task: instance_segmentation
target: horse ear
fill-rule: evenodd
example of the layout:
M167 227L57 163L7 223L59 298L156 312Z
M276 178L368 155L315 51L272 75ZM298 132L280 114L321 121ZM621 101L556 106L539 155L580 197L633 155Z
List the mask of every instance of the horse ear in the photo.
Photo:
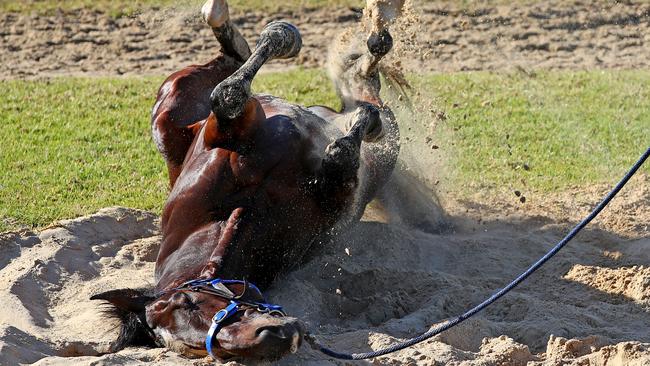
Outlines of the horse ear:
M108 318L118 320L120 325L120 333L117 339L111 346L111 352L116 352L128 346L147 346L154 347L158 346L154 332L147 324L145 312L147 304L151 303L156 298L146 295L141 291L130 289L117 289L93 295L90 300L104 300L113 306L103 310L104 315Z
M89 299L94 300L104 300L110 303L117 308L123 311L139 314L144 312L147 304L154 300L154 298L146 295L140 291L132 289L116 289L94 295Z

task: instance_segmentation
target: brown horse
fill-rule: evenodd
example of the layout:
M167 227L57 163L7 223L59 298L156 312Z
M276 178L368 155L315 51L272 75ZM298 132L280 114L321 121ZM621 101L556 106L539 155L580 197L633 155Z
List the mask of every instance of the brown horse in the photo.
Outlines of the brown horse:
M134 290L114 290L92 297L110 302L124 324L114 351L130 344L162 345L186 354L203 356L209 353L218 358L244 357L262 359L274 359L299 348L303 330L298 320L284 315L279 309L266 303L254 283L265 289L278 275L299 264L306 253L322 244L335 233L359 219L366 205L389 177L397 160L399 135L393 113L381 102L378 62L392 47L392 39L380 15L369 13L372 31L367 39L351 38L342 43L344 49L330 59L330 71L344 106L342 113L320 106L305 108L272 96L251 94L250 85L259 68L269 59L293 57L300 51L301 41L298 31L288 23L273 22L264 29L253 53L229 19L226 1L208 0L202 10L206 22L213 30L222 47L216 58L204 65L187 67L171 75L161 86L152 113L152 129L155 142L167 163L171 190L162 215L162 242L156 262L156 294L149 296ZM392 6L398 15L404 1L382 1ZM220 280L224 279L245 279L252 282Z

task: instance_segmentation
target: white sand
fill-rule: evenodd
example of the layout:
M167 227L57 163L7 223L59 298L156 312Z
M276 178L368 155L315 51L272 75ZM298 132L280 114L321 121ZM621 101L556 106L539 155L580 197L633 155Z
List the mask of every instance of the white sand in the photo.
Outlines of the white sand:
M358 352L381 348L397 340L420 333L433 324L456 315L480 301L522 271L561 237L567 226L545 217L514 214L504 220L483 212L479 222L470 210L456 207L450 220L455 230L442 234L429 234L400 225L365 221L296 271L278 280L268 294L273 301L284 305L290 314L300 317L321 340L337 349ZM647 227L619 234L615 227L601 227L587 230L539 272L519 288L465 324L411 349L373 361L378 364L401 365L650 365L650 238ZM157 218L149 213L123 208L108 208L90 216L67 221L38 233L28 231L1 234L0 239L0 364L79 365L132 365L146 363L184 365L206 364L209 359L187 360L167 350L134 348L98 357L116 337L116 329L101 318L99 302L88 300L92 294L114 288L151 286L158 243ZM638 179L613 210L646 207L641 220L648 220L648 178ZM280 364L340 364L312 351L306 343L297 354L285 358ZM367 218L382 216L369 211Z

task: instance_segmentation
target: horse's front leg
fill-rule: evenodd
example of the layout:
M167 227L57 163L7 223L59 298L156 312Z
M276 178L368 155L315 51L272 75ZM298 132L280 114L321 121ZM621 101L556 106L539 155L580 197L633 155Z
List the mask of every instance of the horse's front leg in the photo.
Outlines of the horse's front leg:
M210 98L213 115L207 120L205 138L206 144L213 148L220 147L241 153L249 147L248 141L254 134L255 130L266 118L259 102L251 94L251 85L255 76L264 63L272 59L293 57L299 53L302 44L301 37L298 31L293 25L283 22L272 22L262 31L255 50L241 67L235 72L217 85L212 92Z
M346 115L346 123L349 127L347 133L327 146L316 181L318 185L319 194L325 204L333 208L342 206L349 201L350 197L354 197L359 188L360 173L362 165L362 142L373 143L378 141L383 135L381 118L379 109L373 105L366 103L361 103L354 111Z
M328 153L326 160L339 161L341 174L352 171L355 164L361 163L356 173L358 177L358 185L355 195L355 203L353 217L360 217L366 204L372 200L391 175L396 163L399 151L399 129L394 115L388 106L384 105L380 97L380 62L392 48L393 40L389 31L389 26L401 14L405 0L367 0L363 21L354 32L344 33L330 49L328 63L330 76L341 99L346 113L354 111L360 106L369 104L375 107L378 112L380 123L373 129L374 143L362 144L359 154L348 154L347 162L336 156L341 154ZM354 135L354 123L343 124L337 123L344 131L348 131L348 136Z

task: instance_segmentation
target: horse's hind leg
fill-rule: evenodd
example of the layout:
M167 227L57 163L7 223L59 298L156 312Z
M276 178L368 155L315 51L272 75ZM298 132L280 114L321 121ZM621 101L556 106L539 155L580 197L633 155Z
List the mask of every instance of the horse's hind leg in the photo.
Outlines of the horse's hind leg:
M207 0L202 9L202 14L206 22L212 29L223 48L214 59L206 64L189 66L173 74L165 80L159 90L156 103L152 112L152 129L154 140L159 150L165 159L168 167L170 186L174 185L176 179L180 173L188 150L194 139L199 122L206 119L210 115L212 102L209 95L217 85L238 69L241 65L250 55L250 51L246 42L230 21L226 0Z
M379 94L380 90L379 67L380 62L392 48L393 40L389 30L390 25L401 13L404 6L405 0L367 0L362 23L357 26L357 28L344 33L333 44L328 55L328 70L331 78L346 110L352 110L358 102L366 102L378 105L382 104Z
M231 21L229 15L228 5L226 0L207 0L201 10L204 21L211 27L215 36L222 46L223 52L239 61L244 62L250 57L251 53L250 49L246 41Z
M172 188L181 170L188 150L193 142L197 129L202 121L210 116L211 108L210 93L214 87L238 68L241 63L226 55L220 54L208 64L189 66L173 74L164 81L160 88L151 116L153 138L160 152L167 163L170 182Z

